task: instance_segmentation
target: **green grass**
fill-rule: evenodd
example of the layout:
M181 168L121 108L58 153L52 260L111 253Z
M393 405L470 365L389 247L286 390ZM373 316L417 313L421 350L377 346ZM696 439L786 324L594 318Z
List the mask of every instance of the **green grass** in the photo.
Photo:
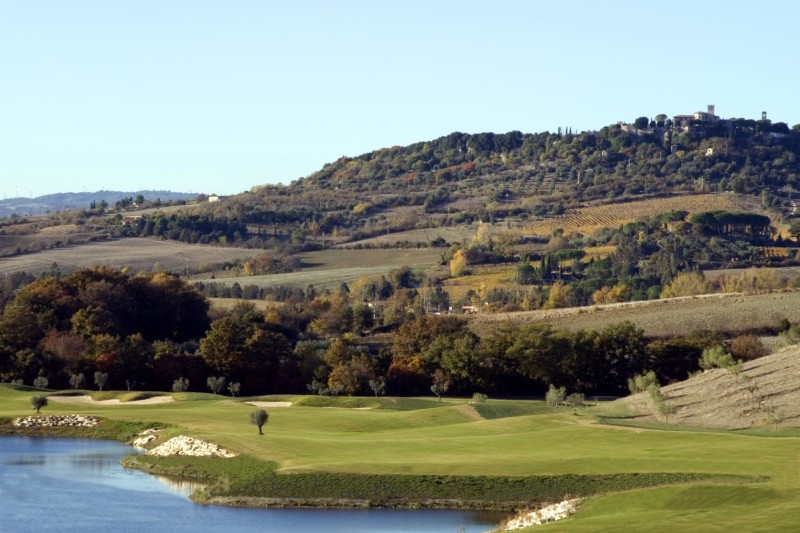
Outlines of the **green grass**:
M147 456L138 456L127 459L126 464L148 471L209 481L211 485L202 495L202 500L216 497L233 498L287 498L297 501L313 501L324 495L346 500L369 501L371 506L402 505L416 505L420 502L447 501L456 506L479 507L510 510L534 503L547 502L559 499L565 495L580 496L670 484L709 481L736 483L753 482L751 478L740 476L726 476L684 473L575 475L497 477L493 476L388 475L346 473L305 473L279 474L273 464L242 456L232 459L195 459L183 457L158 458Z
M540 402L490 400L476 405L463 400L372 398L326 398L327 405L309 406L310 397L290 397L293 407L267 408L271 416L262 437L248 421L252 406L220 396L194 393L173 395L177 401L163 404L105 406L49 403L42 414L80 413L102 416L117 425L105 431L106 436L124 436L157 422L166 428L166 436L181 433L208 440L242 454L236 461L167 459L158 465L168 467L216 481L227 476L214 490L232 493L288 493L304 496L342 486L345 494L368 495L376 501L400 491L443 497L447 489L464 501L470 497L536 499L539 489L550 495L591 494L576 517L546 527L556 531L668 531L679 527L688 531L793 530L800 519L800 437L764 434L611 426L596 423L595 407L575 416L567 409L550 410ZM29 399L36 392L0 385L0 415L4 420L33 413ZM649 489L640 481L661 477L662 481L683 481L678 485ZM742 485L735 476L745 476L759 481ZM376 482L388 487L381 493L374 491ZM0 421L0 430L8 433L9 425ZM348 404L371 409L351 409Z

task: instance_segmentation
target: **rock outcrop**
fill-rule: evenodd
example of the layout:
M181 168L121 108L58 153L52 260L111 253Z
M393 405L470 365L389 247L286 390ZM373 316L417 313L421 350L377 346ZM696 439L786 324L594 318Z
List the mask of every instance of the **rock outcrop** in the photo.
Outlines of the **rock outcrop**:
M175 437L148 451L146 455L165 456L179 455L188 456L235 457L235 454L215 444L205 441L182 435Z
M15 419L11 422L15 427L54 427L59 426L82 427L92 427L98 425L99 418L94 416L80 415L54 415L52 416L31 416Z
M502 524L501 531L510 531L520 529L534 525L540 525L567 518L576 512L579 499L567 500L533 511L522 514Z
M132 445L136 447L142 448L146 448L148 444L157 439L157 435L158 429L152 429L147 429L139 433L130 443Z

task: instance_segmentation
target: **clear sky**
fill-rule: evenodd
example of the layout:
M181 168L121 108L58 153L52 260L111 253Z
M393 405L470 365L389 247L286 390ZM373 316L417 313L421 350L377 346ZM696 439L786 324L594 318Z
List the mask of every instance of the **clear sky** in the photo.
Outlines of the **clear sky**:
M343 155L354 156L380 148L433 139L454 132L586 130L641 116L687 114L714 104L721 117L759 118L765 109L772 120L799 124L800 2L768 0L751 1L479 0L362 0L259 0L0 0L0 196L7 197L102 189L167 189L185 192L233 194L264 183L286 183L309 174Z

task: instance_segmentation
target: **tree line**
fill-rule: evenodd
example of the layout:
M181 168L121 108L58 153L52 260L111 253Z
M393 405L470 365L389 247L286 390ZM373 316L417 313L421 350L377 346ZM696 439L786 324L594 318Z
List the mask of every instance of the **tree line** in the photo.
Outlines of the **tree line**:
M622 394L629 379L650 369L662 383L683 379L697 369L704 349L725 343L718 334L699 333L676 339L647 339L642 330L629 323L615 324L599 330L561 331L542 324L503 324L479 337L462 317L406 314L385 337L362 336L357 327L366 328L375 319L374 310L367 305L346 306L347 295L342 290L304 302L295 300L263 312L244 302L210 318L208 304L199 292L176 276L162 273L134 276L102 267L34 281L19 289L0 317L0 378L59 388L87 385L82 376L94 376L94 384L111 388L172 390L177 384L186 389L203 391L210 382L236 384L236 393L251 394L313 392L327 394L425 394L434 386L440 393L510 395L542 394L551 385L590 394Z

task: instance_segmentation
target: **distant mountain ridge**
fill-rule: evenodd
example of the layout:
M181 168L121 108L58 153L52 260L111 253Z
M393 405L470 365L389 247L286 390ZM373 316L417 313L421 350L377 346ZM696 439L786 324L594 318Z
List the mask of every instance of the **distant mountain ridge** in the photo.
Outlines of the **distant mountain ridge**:
M119 191L102 190L93 192L71 192L50 194L33 198L20 197L0 200L0 216L9 216L15 213L19 215L32 215L58 211L89 208L91 203L104 201L113 206L117 202L125 198L134 197L141 195L148 201L159 199L163 202L193 199L201 195L194 193L187 193L162 190L142 190L129 192Z

